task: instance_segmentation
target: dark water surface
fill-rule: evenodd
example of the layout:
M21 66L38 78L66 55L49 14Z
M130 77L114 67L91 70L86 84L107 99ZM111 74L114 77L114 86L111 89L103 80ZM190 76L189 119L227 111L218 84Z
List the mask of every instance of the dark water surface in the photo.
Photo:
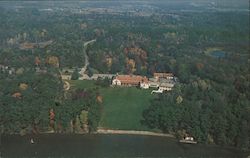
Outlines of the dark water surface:
M233 148L228 148L208 145L192 144L181 144L176 140L171 138L151 136L122 135L87 135L66 135L44 134L35 136L34 139L35 143L31 145L30 140L31 136L27 136L9 135L1 137L1 158L15 157L19 158L26 157L39 157L43 158L47 157L54 158L64 158L68 157L77 158L91 157L104 158L141 158L145 157L149 158L154 157L158 158L173 157L180 158L185 157L196 158L194 157L205 158L212 157L235 158L247 157L250 153L243 152Z
M226 54L224 51L222 51L216 50L218 51L214 51L210 53L211 55L212 56L218 58L225 58Z

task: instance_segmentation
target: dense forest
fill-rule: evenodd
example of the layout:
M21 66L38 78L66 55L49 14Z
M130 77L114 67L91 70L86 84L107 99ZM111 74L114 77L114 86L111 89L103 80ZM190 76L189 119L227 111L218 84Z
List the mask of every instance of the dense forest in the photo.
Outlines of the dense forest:
M67 93L63 88L64 84L60 76L60 71L64 68L81 68L84 64L83 43L89 40L96 39L96 43L88 47L87 52L90 64L89 69L94 73L103 73L138 74L150 77L155 72L171 72L178 77L180 83L176 85L173 91L159 95L152 102L150 107L144 111L142 124L153 129L159 129L167 133L173 133L180 138L186 135L191 135L200 142L235 146L245 149L250 148L250 58L249 35L249 12L233 11L222 12L218 11L186 12L161 10L153 14L124 12L113 13L103 12L91 12L87 14L69 11L43 11L31 7L15 9L1 7L0 12L0 116L1 133L13 133L54 129L60 132L66 132L71 127L73 131L82 131L86 122L89 126L89 131L95 131L98 126L101 112L101 103L98 89L76 89ZM224 55L219 57L211 54L210 50L223 51Z
M0 95L1 103L1 132L6 133L19 133L23 134L32 132L36 133L45 131L70 132L74 132L93 131L97 128L100 117L101 103L98 99L98 91L94 89L76 89L69 92L66 92L63 87L63 83L57 70L52 67L47 67L46 72L40 72L30 69L17 70L16 74L10 74L4 70L1 70L0 79L0 85L1 91ZM90 129L84 129L83 126L88 123ZM88 115L85 114L88 110Z

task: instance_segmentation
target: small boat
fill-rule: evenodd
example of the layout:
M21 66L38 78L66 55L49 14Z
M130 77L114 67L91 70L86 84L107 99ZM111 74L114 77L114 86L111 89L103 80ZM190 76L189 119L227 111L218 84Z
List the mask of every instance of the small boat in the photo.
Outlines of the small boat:
M197 142L193 140L195 139L192 137L185 137L185 138L179 141L179 142L183 143L196 144L197 144Z
M31 145L32 144L34 144L34 141L32 137L30 140Z

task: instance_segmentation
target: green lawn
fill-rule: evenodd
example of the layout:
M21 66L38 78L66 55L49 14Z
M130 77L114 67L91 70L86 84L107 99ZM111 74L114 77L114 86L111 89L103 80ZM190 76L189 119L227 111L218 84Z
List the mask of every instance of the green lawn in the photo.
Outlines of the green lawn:
M67 81L70 83L72 89L73 87L73 89L76 88L90 88L95 87L94 81L86 80L71 80Z
M140 124L140 120L142 119L142 111L149 106L150 100L153 96L151 95L149 90L146 90L138 89L134 87L112 88L111 87L106 89L101 89L101 94L103 95L104 107L102 118L100 124L101 127L105 127L115 129L137 130L145 130L147 129Z
M141 125L140 121L142 118L142 111L149 106L150 102L150 101L153 97L154 96L150 94L151 90L144 90L133 87L119 87L111 88L113 87L109 87L107 88L100 88L100 92L103 97L103 111L101 120L100 125L100 127L110 128L113 129L136 130L149 130L149 129ZM85 88L90 88L95 86L93 81L72 81L70 82L74 87Z

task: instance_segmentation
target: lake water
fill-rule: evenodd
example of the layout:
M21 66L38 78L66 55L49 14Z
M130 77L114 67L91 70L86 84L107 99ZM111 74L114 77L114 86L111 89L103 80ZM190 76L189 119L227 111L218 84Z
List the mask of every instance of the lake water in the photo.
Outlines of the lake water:
M65 157L82 158L86 157L95 158L145 158L143 157L152 158L150 157L158 158L172 157L181 158L187 157L194 158L209 158L215 157L236 158L247 157L250 153L242 152L234 148L228 148L209 145L191 144L182 144L173 138L150 136L122 135L106 135L102 134L94 135L74 135L70 134L66 135L44 134L33 137L35 142L34 144L30 144L30 136L24 136L12 135L2 136L1 141L1 158L15 157L19 158L24 157L46 158L44 157L57 158L67 158Z

